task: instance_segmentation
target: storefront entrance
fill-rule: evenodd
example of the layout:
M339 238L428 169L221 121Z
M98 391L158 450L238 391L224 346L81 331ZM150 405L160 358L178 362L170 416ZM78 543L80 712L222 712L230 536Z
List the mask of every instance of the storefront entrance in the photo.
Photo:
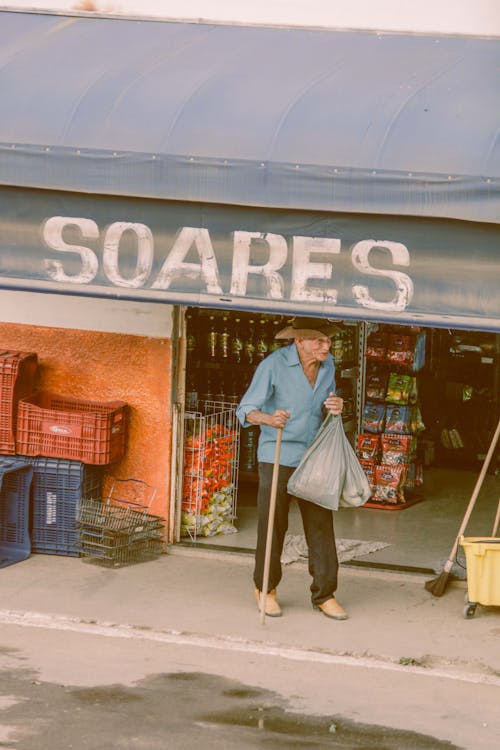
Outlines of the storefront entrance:
M332 342L331 352L336 362L337 388L345 400L344 427L373 485L373 496L364 508L338 511L334 516L339 554L346 564L432 572L440 567L456 534L494 432L498 408L499 338L496 334L348 321ZM256 534L257 449L258 428L240 429L233 412L260 361L279 345L273 336L284 324L286 316L204 308L186 308L186 316L185 440L184 453L186 459L180 542L200 548L253 553ZM198 451L199 479L193 478L192 450L193 428L203 443L204 430L215 428L238 433L238 442L229 449L237 452L227 482L230 488L202 486L203 474L213 470L212 458L203 463ZM498 458L494 456L470 525L470 534L490 534L498 501ZM292 510L283 560L287 562L305 560L307 552L297 507ZM387 450L380 447L378 455L368 455L381 440ZM398 469L403 465L406 478L402 479ZM208 443L197 449L211 451Z

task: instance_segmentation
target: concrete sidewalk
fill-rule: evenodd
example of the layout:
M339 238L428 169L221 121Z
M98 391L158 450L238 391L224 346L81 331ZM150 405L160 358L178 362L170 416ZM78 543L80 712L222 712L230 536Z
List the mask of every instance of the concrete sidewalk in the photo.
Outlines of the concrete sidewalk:
M360 660L370 665L400 670L427 671L444 674L454 679L500 685L500 608L478 608L474 618L467 620L462 617L467 582L450 582L443 597L435 598L423 588L427 576L341 567L338 597L351 619L341 622L333 621L312 610L309 595L310 578L304 562L285 566L279 596L285 614L261 624L253 596L252 572L253 558L248 555L194 550L176 546L160 559L117 569L106 569L75 558L38 555L0 571L0 622L13 622L38 627L72 627L75 623L92 627L116 628L124 625L140 638L181 637L227 649L281 652L316 659Z

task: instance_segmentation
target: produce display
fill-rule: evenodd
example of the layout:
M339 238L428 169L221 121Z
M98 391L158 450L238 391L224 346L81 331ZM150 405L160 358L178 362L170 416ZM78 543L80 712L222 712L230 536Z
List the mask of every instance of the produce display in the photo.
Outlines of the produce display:
M222 423L227 412L221 412L210 416L195 415L186 420L186 436L184 446L184 477L181 516L181 536L209 536L236 531L232 521L234 517L235 481L234 473L238 455L238 432Z

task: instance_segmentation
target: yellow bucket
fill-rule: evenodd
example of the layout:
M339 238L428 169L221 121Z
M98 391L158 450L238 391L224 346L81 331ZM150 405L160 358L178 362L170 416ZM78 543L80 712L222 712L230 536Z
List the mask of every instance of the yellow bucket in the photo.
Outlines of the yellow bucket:
M487 606L500 606L500 538L494 537L462 537L459 541L465 552L467 571L468 599L473 603L477 603Z

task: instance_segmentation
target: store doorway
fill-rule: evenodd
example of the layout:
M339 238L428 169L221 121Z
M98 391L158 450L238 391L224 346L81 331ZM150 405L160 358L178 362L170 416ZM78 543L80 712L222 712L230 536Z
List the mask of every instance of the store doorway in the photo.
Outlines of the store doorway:
M412 443L412 460L408 462L405 485L375 492L368 507L344 510L335 514L335 529L344 564L426 572L438 571L448 554L482 464L498 417L500 336L483 332L468 332L344 321L341 334L333 340L331 352L336 364L337 386L345 401L344 428L360 457L366 459L359 444L361 435L398 435L398 422L383 422L373 431L373 415L404 414L412 428L401 427L404 435L414 433L411 438L396 440L397 450ZM208 458L208 446L199 444L189 455L184 484L181 515L181 543L194 547L253 554L256 535L257 453L258 427L241 429L233 416L235 407L248 386L258 363L280 345L273 337L290 316L194 307L185 309L186 368L185 377L185 442L197 434L237 433L237 442L225 446L225 462L231 460L231 450L238 452L232 465L221 466L230 476L230 491L214 485L212 494L201 486L206 474L215 474L210 461L193 469L193 456L200 462L202 450ZM468 530L470 534L489 534L500 494L497 456L492 463ZM290 514L286 563L306 559L300 517L297 507ZM407 381L390 375L412 377L413 405L418 407L418 417L404 401ZM411 350L419 340L421 361L414 371L405 367ZM391 384L396 390L396 403L385 401ZM402 472L394 471L388 482L396 484ZM396 344L392 357L387 359L388 347ZM399 462L402 456L392 454L392 461Z

